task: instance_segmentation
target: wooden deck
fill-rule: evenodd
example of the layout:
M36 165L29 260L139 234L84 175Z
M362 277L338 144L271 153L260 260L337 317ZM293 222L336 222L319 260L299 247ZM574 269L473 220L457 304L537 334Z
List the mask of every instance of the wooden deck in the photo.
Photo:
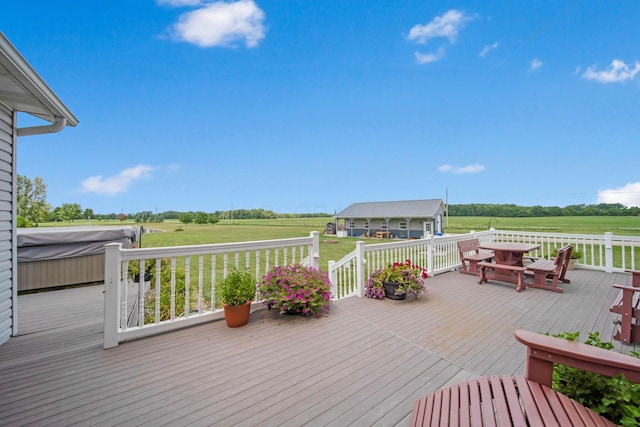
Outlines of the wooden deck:
M452 272L427 279L428 292L418 300L399 301L350 298L335 302L328 318L308 319L292 316L279 317L272 311L256 310L247 326L237 329L226 328L224 320L130 342L108 350L102 350L102 285L19 296L19 334L0 347L0 425L261 425L272 426L329 425L387 426L408 424L414 400L445 385L488 374L524 374L525 348L512 337L515 329L554 333L581 330L583 340L590 331L600 331L606 341L612 338L614 316L607 311L615 296L611 283L630 284L630 275L577 270L568 272L564 295L533 288L516 294L514 286L492 282L477 286L477 277ZM617 349L626 352L634 348L616 343Z

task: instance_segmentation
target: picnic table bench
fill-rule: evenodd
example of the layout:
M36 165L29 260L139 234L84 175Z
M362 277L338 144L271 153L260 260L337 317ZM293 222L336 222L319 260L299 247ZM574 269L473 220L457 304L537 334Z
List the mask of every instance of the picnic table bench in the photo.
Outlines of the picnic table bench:
M479 248L480 243L478 238L470 239L457 242L457 244L461 265L460 273L468 274L479 275L478 263L480 262L493 260L494 256L494 252L481 252ZM469 263L469 267L467 267L467 262Z
M516 285L516 292L520 292L526 288L524 278L524 274L527 268L522 266L505 264L500 264L489 262L479 262L478 265L480 269L480 278L477 284L481 284L488 281L490 278L498 280L503 280L500 278L495 279L495 275L487 274L489 270L498 270L511 272L515 273L516 277L515 283ZM500 276L505 277L504 272Z
M528 287L545 289L555 292L562 293L563 289L558 286L558 282L569 283L571 282L564 277L567 269L573 248L569 245L558 250L554 261L543 259L539 259L526 266L525 276L532 276L534 280L530 283L526 283ZM550 284L546 281L550 278Z
M615 322L621 326L614 334L614 339L624 342L628 344L640 342L640 271L626 270L624 271L632 273L632 286L626 286L614 284L614 288L621 289L609 311L620 315L620 319Z
M615 426L615 424L566 396L551 389L553 364L557 363L609 376L614 376L621 373L630 381L640 384L640 359L589 345L526 331L519 330L514 333L517 340L527 346L526 373L524 377L504 375L477 378L439 390L415 401L410 426L456 426L460 425L483 426Z

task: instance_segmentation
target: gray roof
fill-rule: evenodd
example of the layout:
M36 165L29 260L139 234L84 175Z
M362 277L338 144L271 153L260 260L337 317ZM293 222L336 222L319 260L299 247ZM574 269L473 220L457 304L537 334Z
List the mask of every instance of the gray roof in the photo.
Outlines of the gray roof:
M428 199L426 200L394 201L382 202L354 203L334 216L338 218L431 218L437 214L442 205L442 199Z
M78 120L49 87L2 33L0 31L0 102L13 110L27 113L53 123L57 117L66 119L66 124L70 126L77 126Z

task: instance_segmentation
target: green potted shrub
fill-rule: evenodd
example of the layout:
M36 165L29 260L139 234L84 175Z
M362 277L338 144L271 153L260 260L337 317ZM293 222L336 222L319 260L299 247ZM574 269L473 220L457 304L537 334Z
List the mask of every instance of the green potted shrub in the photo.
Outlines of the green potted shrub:
M325 315L330 308L331 296L331 283L326 273L312 267L304 266L300 264L293 264L285 266L274 266L262 277L259 287L260 295L268 309L273 308L279 310L280 314L298 314L304 316L314 316L319 317Z
M255 279L249 271L235 269L225 277L221 283L219 288L227 326L232 328L247 325L250 314L251 303L255 296L257 284Z
M567 266L567 270L574 270L575 268L575 263L580 259L583 257L583 253L581 251L577 250L573 249L575 250L572 250L569 262ZM555 259L555 258L557 254L558 248L554 248L551 252L549 256L551 260Z
M428 276L426 269L412 263L408 258L404 263L400 263L396 262L385 268L374 271L370 276L365 286L365 296L369 298L374 298L379 299L386 298L399 300L405 299L407 295L415 295L417 298L421 292L426 291L424 281Z

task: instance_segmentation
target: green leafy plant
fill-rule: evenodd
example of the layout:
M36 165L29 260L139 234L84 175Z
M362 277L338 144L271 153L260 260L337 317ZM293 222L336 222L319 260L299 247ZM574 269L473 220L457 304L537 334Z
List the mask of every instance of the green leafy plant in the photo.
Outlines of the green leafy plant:
M165 258L161 260L160 275L160 297L159 301L160 309L160 321L169 320L171 317L171 284L172 268L170 260ZM175 297L174 312L176 318L184 315L186 300L186 274L183 267L175 266ZM148 274L149 288L145 296L145 323L150 323L155 322L156 287L156 269L151 267L146 274ZM191 285L189 295L189 307L197 307L198 303L198 289ZM202 304L206 304L205 300Z
M331 284L326 273L312 267L303 266L299 263L285 266L274 266L262 277L259 287L260 293L264 303L269 309L273 308L279 310L280 314L289 313L300 314L304 316L321 316L327 314L330 307L331 295Z
M580 259L583 257L583 253L581 251L573 249L571 253L570 258L571 259ZM554 248L549 254L549 258L555 258L559 249L560 248Z
M376 270L370 275L365 287L365 296L372 298L381 299L385 297L384 282L393 282L399 285L396 291L396 295L405 294L418 296L421 292L426 291L424 281L428 276L426 269L412 263L408 258L404 263L394 263L383 269Z
M597 413L622 426L640 426L640 384L631 383L621 374L611 378L598 374L554 363L553 380L553 389L577 401ZM602 342L598 332L592 332L584 343L609 350L615 348L611 342ZM579 332L570 333L566 332L554 336L578 342ZM632 352L632 356L639 357L638 353Z
M245 304L254 298L255 296L257 285L256 280L248 270L241 270L235 269L226 276L220 284L219 290L223 303L230 306L235 306Z

